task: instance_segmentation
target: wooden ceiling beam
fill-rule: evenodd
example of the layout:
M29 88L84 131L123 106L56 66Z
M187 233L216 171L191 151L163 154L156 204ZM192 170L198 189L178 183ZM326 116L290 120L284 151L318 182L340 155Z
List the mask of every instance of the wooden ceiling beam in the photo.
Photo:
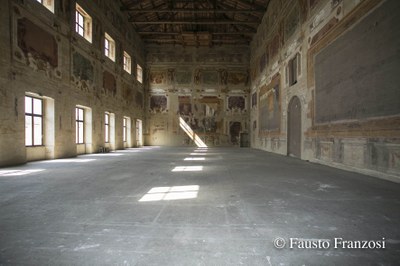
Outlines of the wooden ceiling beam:
M238 9L212 9L206 8L208 9L184 9L180 8L170 9L137 9L121 8L121 10L129 12L138 13L256 13L263 14L264 12L263 10L245 9L242 10Z
M138 25L147 25L154 24L152 25L161 24L186 25L213 25L220 24L218 25L235 24L253 25L257 25L261 22L257 21L242 21L224 20L220 20L212 21L214 20L198 21L167 21L169 20L161 21L162 20L156 21L135 21L134 19L130 19L130 23L131 22Z
M194 32L181 32L183 33L177 32L160 32L142 31L143 32L139 31L137 33L141 35L166 35L166 36L170 35L174 36L184 34L189 34L200 35L204 34L219 35L252 35L255 33L253 32L248 31L236 32Z

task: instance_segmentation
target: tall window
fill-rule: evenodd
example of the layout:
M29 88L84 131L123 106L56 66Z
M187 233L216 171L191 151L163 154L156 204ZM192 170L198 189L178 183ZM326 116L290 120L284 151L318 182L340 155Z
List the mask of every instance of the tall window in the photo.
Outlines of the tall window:
M141 84L143 80L143 71L142 67L138 64L137 65L137 79Z
M290 60L289 60L286 72L286 82L290 87L298 82L298 77L300 76L301 72L301 65L300 54L298 53Z
M29 96L25 96L25 146L39 146L43 145L43 100L38 98L36 98Z
M76 107L76 143L79 144L83 144L84 142L84 109L82 108Z
M123 62L123 69L130 74L131 72L131 58L128 53L124 51Z
M105 32L104 47L104 54L113 61L115 62L115 42L113 38L111 38L111 36L106 33Z
M110 141L110 115L109 113L105 113L105 120L104 124L105 130L105 143L109 143Z
M128 120L125 116L123 119L123 142L127 142L127 126Z
M49 10L54 13L54 0L38 0L36 1L40 3Z
M87 41L92 42L92 18L77 4L76 3L75 22L75 30L80 36L84 37Z

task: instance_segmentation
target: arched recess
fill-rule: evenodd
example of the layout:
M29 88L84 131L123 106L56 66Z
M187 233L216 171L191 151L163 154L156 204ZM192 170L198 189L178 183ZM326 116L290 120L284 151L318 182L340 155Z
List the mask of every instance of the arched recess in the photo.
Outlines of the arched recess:
M302 132L301 113L301 104L299 99L296 95L289 101L288 112L288 135L287 139L288 143L287 150L287 155L294 157L301 158L301 136Z

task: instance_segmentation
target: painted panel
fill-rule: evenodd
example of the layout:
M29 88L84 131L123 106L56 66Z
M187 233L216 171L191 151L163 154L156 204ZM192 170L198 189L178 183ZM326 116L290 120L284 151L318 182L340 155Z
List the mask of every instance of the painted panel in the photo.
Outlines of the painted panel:
M54 36L49 33L38 26L31 21L26 18L18 19L17 27L18 45L25 54L27 58L33 57L34 60L47 62L53 67L58 67L58 46Z
M150 111L153 113L161 113L167 111L167 98L166 96L162 96L154 95L150 97Z
M400 92L399 88L400 78L398 71L400 67L400 28L392 25L400 25L400 16L395 15L400 13L400 1L387 1L318 54L315 61L316 101L316 123L324 123L387 116L400 114Z
M93 77L94 73L93 66L89 60L85 57L79 53L75 52L74 54L73 52L73 75L78 78L82 80L90 81L93 83L94 78Z
M116 80L114 76L114 75L107 71L104 71L103 74L103 88L104 88L106 93L112 95L112 96L116 96L117 90Z

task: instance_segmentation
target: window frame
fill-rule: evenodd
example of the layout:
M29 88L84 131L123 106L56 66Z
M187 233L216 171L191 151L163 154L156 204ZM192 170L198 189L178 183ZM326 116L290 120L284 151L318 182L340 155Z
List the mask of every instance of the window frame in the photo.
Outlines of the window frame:
M116 43L114 39L106 32L105 31L104 38L104 55L112 61L115 62L116 58Z
M132 62L131 56L125 51L124 50L123 57L123 68L127 73L131 74Z
M77 3L76 2L75 11L75 32L80 36L85 39L89 42L92 43L92 17ZM82 17L82 24L80 24L79 17ZM80 33L78 29L82 29L82 34Z
M139 65L141 64L137 64L136 75L137 81L141 83L142 85L143 81L143 68Z
M25 110L25 147L39 147L44 146L43 136L44 126L44 108L43 99L29 95L25 95L25 106L24 104ZM40 144L36 144L35 139L35 122L35 117L40 118L41 124L40 133ZM31 119L31 135L30 137L31 145L27 145L27 140L26 142L27 136L27 124L26 126L27 120L27 116L32 118ZM35 113L34 102L34 100L39 100L41 104L40 113L40 114ZM31 103L31 113L27 112L26 108L27 104L27 99L30 99Z
M123 117L123 142L125 143L127 142L128 130L128 119L127 117Z
M105 133L104 139L105 143L110 143L110 113L106 112L105 111L104 122L104 131L105 129L104 133Z
M54 5L55 0L36 0L36 2L40 4L46 8L47 9L54 14Z
M77 145L81 144L85 144L85 109L81 107L76 107L75 110L75 114L76 114L75 118L76 124L76 143ZM80 136L79 125L81 125L82 131L82 136ZM79 111L82 111L82 117L80 120L79 115ZM80 137L82 137L81 141L80 142Z

